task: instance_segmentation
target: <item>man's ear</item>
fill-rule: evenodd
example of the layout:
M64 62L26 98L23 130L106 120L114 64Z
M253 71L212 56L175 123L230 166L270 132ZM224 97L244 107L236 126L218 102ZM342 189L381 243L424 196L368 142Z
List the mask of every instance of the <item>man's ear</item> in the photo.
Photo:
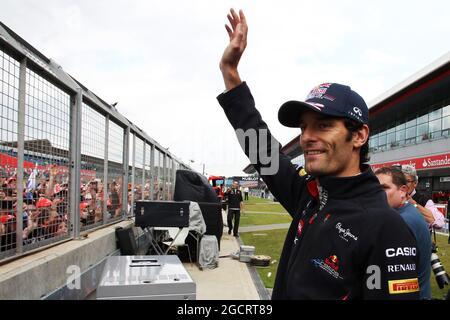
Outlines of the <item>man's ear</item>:
M359 148L363 146L367 141L369 138L369 129L368 125L364 124L360 129L354 132L353 133L353 144L354 148Z
M407 194L408 190L408 187L405 185L404 185L399 188L402 193L402 198L405 198Z

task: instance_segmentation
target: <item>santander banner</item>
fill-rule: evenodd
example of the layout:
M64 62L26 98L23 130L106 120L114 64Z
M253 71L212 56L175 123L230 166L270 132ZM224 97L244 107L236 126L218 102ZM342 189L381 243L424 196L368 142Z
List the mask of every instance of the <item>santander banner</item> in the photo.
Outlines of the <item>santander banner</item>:
M380 167L396 165L409 165L414 166L416 170L432 169L437 168L450 167L450 153L446 153L448 154L435 155L427 157L416 158L403 160L399 161L395 161L383 163L371 164L372 170L374 171Z

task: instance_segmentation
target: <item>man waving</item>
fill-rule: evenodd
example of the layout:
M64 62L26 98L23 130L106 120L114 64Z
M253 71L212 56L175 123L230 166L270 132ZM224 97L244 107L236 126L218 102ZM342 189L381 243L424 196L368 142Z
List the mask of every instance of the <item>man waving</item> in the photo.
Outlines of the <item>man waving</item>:
M235 130L246 154L274 196L292 216L293 220L288 232L280 259L272 299L417 299L419 287L416 270L401 268L388 268L392 265L411 265L417 263L417 252L415 239L404 222L388 205L385 193L368 165L368 108L362 97L348 86L330 82L320 84L311 90L304 101L289 101L282 105L278 113L278 119L283 125L301 129L300 146L305 156L305 168L309 175L301 177L288 157L281 153L281 146L272 136L255 105L254 100L246 83L241 81L238 69L238 64L247 44L248 23L243 12L237 13L232 9L228 15L229 23L226 27L229 37L229 43L224 52L220 64L226 91L217 97L229 121ZM246 144L246 137L256 131L259 139ZM267 170L269 166L276 170Z

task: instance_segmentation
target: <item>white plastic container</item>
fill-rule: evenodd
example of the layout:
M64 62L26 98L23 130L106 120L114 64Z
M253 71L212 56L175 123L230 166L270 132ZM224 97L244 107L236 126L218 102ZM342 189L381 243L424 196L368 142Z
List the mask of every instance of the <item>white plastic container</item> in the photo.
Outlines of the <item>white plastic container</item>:
M251 257L254 255L255 251L255 247L254 246L250 246L242 245L240 247L239 257L239 261L242 262L249 262L251 261Z

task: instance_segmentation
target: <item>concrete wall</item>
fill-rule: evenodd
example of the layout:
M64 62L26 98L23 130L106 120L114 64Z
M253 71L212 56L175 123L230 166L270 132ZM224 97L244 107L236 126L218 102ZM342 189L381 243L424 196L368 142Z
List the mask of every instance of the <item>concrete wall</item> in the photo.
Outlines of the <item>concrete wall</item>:
M123 221L102 229L89 233L87 238L80 240L73 240L11 262L7 264L0 266L0 300L7 299L40 299L48 295L58 289L66 285L68 277L72 274L67 273L67 268L72 265L79 266L81 273L85 272L103 260L107 256L112 254L117 251L115 231L117 227L127 228L133 225L133 221Z

